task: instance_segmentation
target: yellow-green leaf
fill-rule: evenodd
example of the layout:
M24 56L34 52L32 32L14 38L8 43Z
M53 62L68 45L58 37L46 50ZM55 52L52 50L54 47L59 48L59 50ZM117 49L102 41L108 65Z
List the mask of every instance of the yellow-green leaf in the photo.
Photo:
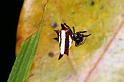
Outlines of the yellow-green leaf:
M106 51L110 51L114 41L115 45L116 37L121 30L123 26L124 21L123 23L124 16L123 18L124 1L122 0L25 0L20 17L18 28L17 37L17 57L8 81L9 82L25 82L23 81L30 82L105 82L124 81L124 79L117 76L116 76L123 68L123 64L117 68L113 70L108 68L111 67L111 66L107 65L111 61L114 67L117 63L121 63L123 61L119 61L119 57L120 59L123 51L120 51L118 59L118 61L116 61L115 57L113 61L113 55L115 56L115 54L114 54L109 56L105 54L110 54ZM88 35L90 32L92 35L88 37L87 36L86 42L82 45L78 47L74 47L74 42L72 46L70 49L69 56L65 55L64 56L61 60L58 60L59 54L60 54L59 47L59 43L53 39L57 36L55 32L53 31L56 29L60 29L61 27L61 23L65 23L71 27L75 26L76 32L79 31L86 30ZM110 72L116 72L115 76ZM55 26L54 28L54 24L56 24ZM111 60L107 60L107 58L109 59ZM113 53L113 48L112 51ZM103 66L105 65L106 67ZM107 76L108 78L105 77Z

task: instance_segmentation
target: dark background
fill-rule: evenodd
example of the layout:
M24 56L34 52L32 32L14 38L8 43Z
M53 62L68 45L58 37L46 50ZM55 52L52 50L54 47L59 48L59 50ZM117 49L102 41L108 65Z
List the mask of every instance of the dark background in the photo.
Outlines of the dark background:
M16 34L18 22L19 17L21 8L23 3L23 0L3 0L3 1L1 0L0 3L0 82L7 82L8 77L10 72L15 60L15 52L16 38Z

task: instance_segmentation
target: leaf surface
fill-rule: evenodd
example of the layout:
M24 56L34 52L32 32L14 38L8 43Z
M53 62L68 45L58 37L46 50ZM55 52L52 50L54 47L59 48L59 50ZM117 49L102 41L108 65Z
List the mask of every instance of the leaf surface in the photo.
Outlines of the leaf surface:
M16 70L15 68L18 67L17 70L13 74L12 72L13 76L16 72L18 74L15 79L15 76L14 79L16 80L12 80L12 82L16 82L20 80L22 80L20 82L26 81L27 82L92 82L90 81L99 82L113 82L122 79L120 80L124 81L124 79L116 77L113 74L109 73L113 70L109 68L105 69L104 64L107 68L107 63L101 63L103 61L109 62L109 60L105 60L103 59L108 57L108 58L112 59L114 55L107 56L108 52L111 48L111 46L116 39L116 37L121 37L117 35L119 34L123 26L123 17L124 1L122 0L116 1L118 0L62 0L26 0L24 3L22 10L18 27L17 38L17 46L16 50L18 54L17 59L13 68L13 70ZM61 29L61 23L65 23L71 27L75 27L76 32L84 30L88 31L89 32L85 34L91 33L92 35L87 38L85 43L79 47L75 47L73 43L72 47L70 49L69 56L64 55L64 57L60 60L58 60L59 54L59 46L58 42L53 39L57 36L55 32L53 31L56 29ZM123 66L117 69L116 67L113 71L114 72L118 73L119 71ZM115 66L117 62L115 63L113 59L113 64L111 65ZM34 43L29 42L31 41L34 35L35 37L32 42ZM36 38L35 33L36 33L40 34ZM21 47L23 40L25 45ZM122 55L122 54L121 50L118 55ZM104 75L109 75L108 76L108 78L104 77ZM27 39L29 40L28 44L26 43ZM18 62L19 65L16 65L16 62ZM24 48L24 51L20 51ZM103 73L105 70L106 74ZM11 77L11 73L10 75L10 79ZM23 61L28 60L25 62ZM37 46L35 45L38 44ZM114 51L113 49L112 52ZM31 56L28 55L30 54ZM100 65L101 67L98 66ZM110 79L113 78L115 79Z

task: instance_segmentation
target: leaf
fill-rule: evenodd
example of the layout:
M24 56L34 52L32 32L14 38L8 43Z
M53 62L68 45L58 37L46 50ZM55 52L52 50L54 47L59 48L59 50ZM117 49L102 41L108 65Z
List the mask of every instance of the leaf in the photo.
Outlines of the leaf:
M21 53L24 51L20 51L24 46L21 47L23 41L25 41L36 32L40 33L39 34L38 46L34 46L33 52L32 59L30 59L29 58L31 56L25 56L26 54L25 53L24 58L20 59L22 65L13 65L17 67L19 71L14 71L19 75L15 76L14 77L13 69L11 75L10 73L10 78L15 77L15 81L19 80L29 82L91 82L89 81L96 82L111 82L119 80L123 80L122 78L114 77L118 74L119 70L119 69L123 70L123 65L122 63L122 67L110 69L112 65L116 67L117 63L121 63L120 59L122 54L119 54L118 61L120 62L116 62L116 59L112 60L113 58L113 54L109 56L104 54L110 54L106 51L114 52L116 50L111 50L111 46L116 38L116 37L121 30L123 26L123 17L124 1L122 0L117 1L117 0L82 0L30 0L26 0L22 9L22 10L19 22L17 36L17 50L16 48L17 53L19 53L17 57L21 58ZM71 27L75 27L76 32L80 31L85 30L92 34L92 35L87 38L85 43L79 47L75 47L74 44L71 46L69 56L65 56L60 60L58 60L59 54L59 46L58 42L52 39L56 37L56 33L53 31L57 29L57 30L61 28L61 23L65 23ZM22 62L22 61L26 59L29 59L27 62ZM111 72L116 72L116 74L111 74ZM32 46L29 44L26 49L28 49L28 46ZM109 62L110 66L107 65ZM18 58L15 62L16 63L17 62ZM35 44L37 44L37 39L36 42ZM111 65L109 61L110 61L111 60ZM24 64L24 68L23 70L23 66ZM110 60L106 59L109 58ZM23 74L20 73L22 72Z
M33 59L35 55L37 45L39 37L39 34L37 33L35 34L28 40L24 42L22 46L20 51L19 56L17 56L16 60L12 69L11 73L9 77L8 82L24 82L24 81L26 78L28 74L28 72L30 69Z

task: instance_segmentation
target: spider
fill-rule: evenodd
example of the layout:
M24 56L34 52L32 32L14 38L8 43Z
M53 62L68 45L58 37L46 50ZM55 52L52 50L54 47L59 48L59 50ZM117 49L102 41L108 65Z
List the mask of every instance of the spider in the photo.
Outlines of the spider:
M72 41L75 41L75 46L77 47L81 45L85 42L86 38L84 37L87 37L91 35L91 34L86 35L82 34L87 32L88 31L83 31L75 32L75 28L73 27L72 26L73 30L74 31L71 30L69 26L65 23L61 24L61 26L62 27L60 31L58 30L53 30L56 32L57 36L56 38L53 38L59 42L60 52L60 54L58 60L62 58L65 53L68 57L69 49L71 47L72 43Z

